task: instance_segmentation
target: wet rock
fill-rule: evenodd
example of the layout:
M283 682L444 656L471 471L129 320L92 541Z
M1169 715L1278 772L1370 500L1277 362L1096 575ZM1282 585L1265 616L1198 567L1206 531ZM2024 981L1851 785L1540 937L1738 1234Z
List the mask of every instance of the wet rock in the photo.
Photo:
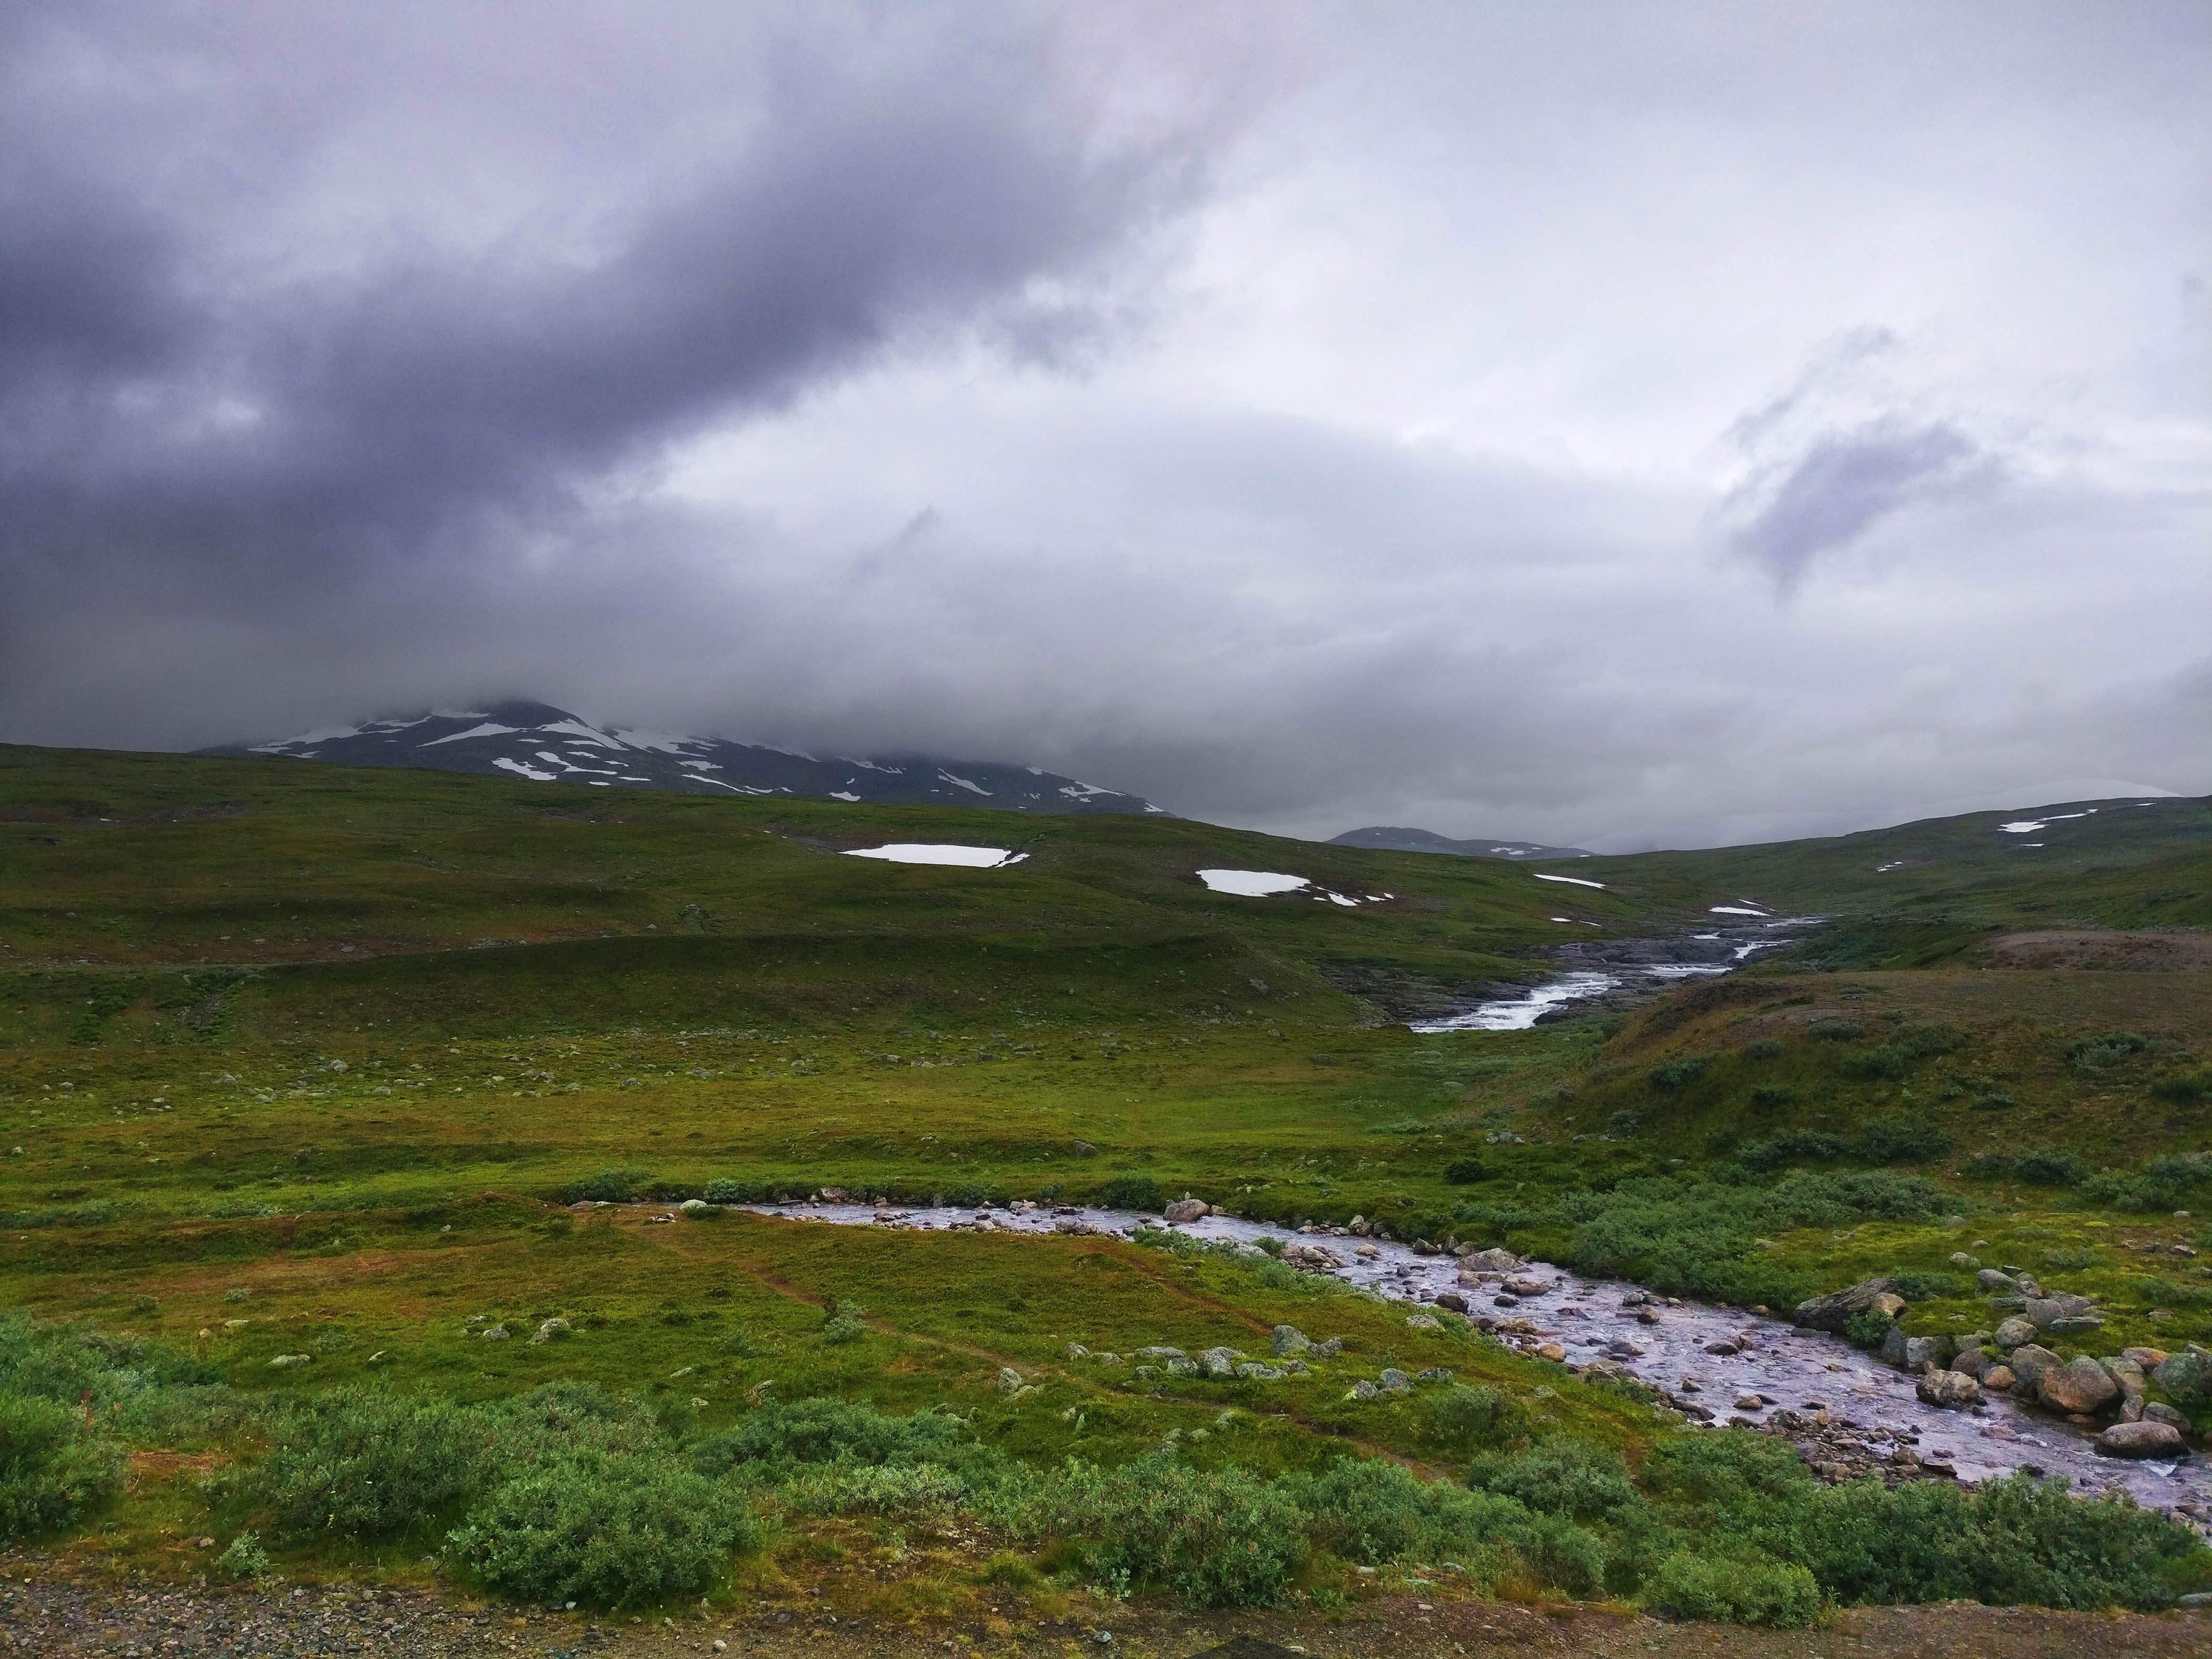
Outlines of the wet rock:
M1444 1291L1435 1295L1434 1306L1464 1316L1468 1310L1468 1303L1465 1297L1455 1291Z
M1908 1337L1901 1328L1893 1323L1876 1352L1876 1357L1893 1367L1908 1371L1917 1371L1929 1365L1941 1363L1946 1357L1948 1344L1942 1338L1930 1336Z
M1999 1323L1993 1340L1998 1348L2008 1352L2033 1341L2037 1333L2036 1327L2024 1316L2014 1316Z
M1521 1266L1521 1259L1510 1251L1498 1247L1464 1255L1460 1258L1462 1272L1510 1273Z
M1995 1358L1982 1348L1978 1334L1960 1339L1960 1346L1950 1364L1951 1370L1974 1377L1978 1382L1996 1362Z
M1983 1373L1980 1381L1985 1393L2006 1393L2013 1390L2016 1383L2015 1373L2007 1364L1998 1364L1991 1366Z
M1079 1216L1061 1216L1054 1220L1054 1232L1060 1234L1079 1236L1095 1235L1100 1231L1095 1224Z
M1196 1220L1209 1213L1210 1207L1205 1201L1186 1197L1167 1204L1163 1212L1164 1219L1172 1224L1182 1224Z
M1747 1393L1737 1397L1734 1402L1735 1407L1741 1411L1752 1411L1762 1409L1768 1404L1766 1398L1756 1393Z
M1983 1398L1981 1384L1975 1376L1957 1370L1931 1370L1920 1377L1915 1386L1916 1394L1923 1403L1941 1408L1961 1408L1978 1404Z
M1508 1279L1504 1284L1504 1290L1517 1297L1530 1297L1543 1294L1552 1287L1544 1281L1523 1276Z
M1896 1279L1885 1276L1867 1279L1845 1289L1801 1303L1794 1314L1796 1325L1841 1335L1852 1320L1872 1311L1893 1319L1907 1304L1896 1292Z
M1541 1344L1534 1350L1536 1357L1556 1363L1564 1363L1566 1357L1565 1348L1556 1342Z
M2094 1359L2083 1358L2043 1370L2037 1381L2038 1395L2050 1408L2070 1413L2091 1414L2101 1410L2118 1397L2120 1389L2110 1374Z
M2038 1345L2024 1344L2014 1349L2009 1356L2008 1364L2016 1379L2015 1387L2030 1395L2035 1392L2037 1383L2043 1372L2062 1363L2056 1353Z
M2172 1459L2184 1455L2187 1449L2180 1431L2167 1422L2148 1420L2118 1423L2102 1431L2094 1443L2094 1450L2102 1455L2117 1457Z
M1507 1293L1500 1293L1492 1298L1493 1305L1501 1308L1513 1308L1519 1306L1519 1297Z
M1288 1324L1280 1324L1274 1328L1271 1339L1272 1351L1276 1357L1307 1352L1314 1346L1308 1338L1295 1327Z

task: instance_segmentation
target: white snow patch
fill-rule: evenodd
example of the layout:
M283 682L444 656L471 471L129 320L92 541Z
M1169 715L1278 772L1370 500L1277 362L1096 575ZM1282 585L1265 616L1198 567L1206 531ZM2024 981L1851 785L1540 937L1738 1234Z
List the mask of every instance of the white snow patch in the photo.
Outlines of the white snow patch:
M566 720L544 725L534 729L547 732L565 732L599 746L620 749L625 746L619 738L576 720Z
M614 735L629 746L646 750L653 750L673 754L682 748L710 746L714 740L693 736L665 733L635 728L613 728Z
M721 763L707 761L695 760L684 760L678 763L683 769L696 771L723 770Z
M1011 853L1008 849L952 844L896 843L872 848L849 850L846 855L907 864L946 866L981 868L1000 867L1023 860L1029 854Z
M1551 882L1570 884L1604 890L1606 884L1602 883L1580 878L1531 872L1535 878Z
M1765 911L1737 906L1721 905L1709 908L1709 914L1742 915L1763 919L1768 915Z
M1331 891L1326 894L1328 899L1338 905L1348 908L1358 908L1358 900Z
M1999 832L2016 835L2033 832L2044 829L2051 823L2070 819L2077 819L2088 816L2087 812L2053 814L2044 819L2011 821L1996 826Z
M298 745L319 744L360 734L360 728L349 725L319 727L294 738L259 746L255 752L272 752Z
M1308 879L1286 873L1226 869L1200 869L1196 872L1208 890L1244 896L1264 896L1300 890L1309 885Z
M848 802L858 803L862 798L857 793L840 791L830 793L830 798Z
M434 746L455 741L511 734L521 729L490 722L487 722L473 727L419 744L420 747Z
M975 781L952 775L940 769L938 776L943 780L981 796L988 797L993 793Z
M505 757L498 757L492 762L495 766L517 774L532 781L550 781L557 780L557 774L538 770L522 762Z

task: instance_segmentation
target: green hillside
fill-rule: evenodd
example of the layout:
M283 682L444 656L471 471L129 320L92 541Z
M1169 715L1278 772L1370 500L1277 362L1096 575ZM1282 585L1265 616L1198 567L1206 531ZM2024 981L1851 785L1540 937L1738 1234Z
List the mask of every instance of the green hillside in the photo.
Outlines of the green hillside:
M661 1224L672 1200L846 1190L902 1202L1085 1200L1146 1208L1186 1192L1259 1218L1378 1221L1397 1237L1497 1243L1707 1299L1780 1305L1877 1271L1917 1274L1910 1328L1951 1330L1982 1314L1949 1263L1967 1213L1992 1261L2055 1261L2110 1310L2105 1344L2212 1342L2212 1282L2184 1251L2203 1246L2212 1103L2211 808L2190 801L2061 820L2030 849L1987 815L1779 847L1577 861L1574 886L1510 863L1327 847L1179 821L556 790L466 775L10 748L0 769L0 1451L58 1474L0 1529L185 1573L206 1567L179 1540L216 1536L237 1570L424 1577L591 1605L823 1593L896 1620L1019 1601L1031 1617L1127 1592L1328 1609L1391 1585L1442 1594L1620 1599L1792 1623L1828 1601L1974 1597L2155 1606L2206 1571L2175 1528L2065 1502L2037 1524L2069 1565L2002 1592L1956 1569L1845 1574L1846 1543L1924 1498L1821 1486L1765 1436L1690 1434L1639 1388L1580 1376L1444 1317L1430 1325L1277 1261L1177 1242L837 1230L743 1215ZM1416 1035L1346 988L1395 979L1462 990L1546 978L1559 943L1683 935L1745 900L1832 918L1806 945L1640 1009L1512 1032ZM1226 1344L1264 1355L1277 1324L1343 1340L1303 1383L1150 1377L1069 1353ZM526 1504L579 1505L635 1547L588 1583L487 1542ZM994 870L896 865L841 854L898 840L1016 847L1026 859ZM329 1503L328 1484L405 1480L416 1456L461 1472L404 1510ZM1259 900L1207 891L1197 870L1286 871L1326 890ZM1746 1481L1780 1507L1757 1516L1699 1494ZM1386 1366L1431 1378L1411 1392L1353 1396ZM1967 1538L1996 1514L1962 1498L1943 1525ZM1717 1548L1735 1588L1685 1589ZM124 1455L141 1457L131 1504L112 1504ZM1184 1546L1158 1524L1205 1516Z

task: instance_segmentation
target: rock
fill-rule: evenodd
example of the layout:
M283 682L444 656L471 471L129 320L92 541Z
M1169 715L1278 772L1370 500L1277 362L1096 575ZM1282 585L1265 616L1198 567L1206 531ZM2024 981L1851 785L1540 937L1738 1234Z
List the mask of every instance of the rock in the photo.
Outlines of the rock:
M1187 1197L1170 1202L1163 1212L1164 1219L1172 1224L1183 1224L1196 1220L1209 1213L1210 1207L1206 1202Z
M2138 1398L2145 1392L2146 1382L2143 1369L2137 1364L2123 1357L2100 1357L2100 1362L2112 1376L2124 1395Z
M1958 1338L1957 1346L1950 1363L1950 1368L1978 1379L1996 1361L1982 1346L1984 1334L1973 1332Z
M1988 1368L1981 1376L1980 1381L1985 1393L2008 1393L2014 1388L2016 1380L2014 1372L2006 1364L1997 1364Z
M1243 1356L1237 1351L1222 1346L1204 1352L1197 1357L1199 1367L1205 1376L1215 1378L1226 1378L1235 1375L1237 1364Z
M1164 1360L1164 1368L1171 1376L1197 1376L1200 1368L1197 1361L1187 1357L1174 1357Z
M1070 1145L1070 1152L1076 1157L1087 1158L1097 1156L1098 1149L1095 1145L1081 1139L1075 1139Z
M2081 1358L2063 1364L2045 1369L2037 1381L2038 1396L2051 1408L2066 1413L2088 1414L2100 1411L2119 1395L2118 1385L2108 1372L2093 1358Z
M1145 1359L1170 1359L1186 1357L1183 1351L1177 1347L1164 1346L1152 1346L1137 1350L1138 1358Z
M1980 1266L1979 1260L1966 1251L1960 1251L1953 1254L1948 1259L1951 1265L1966 1269L1978 1269Z
M1010 1396L1019 1392L1024 1383L1020 1373L1012 1366L1000 1368L996 1379L997 1390L1002 1395Z
M1940 1364L1945 1358L1948 1344L1944 1339L1933 1336L1910 1337L1904 1333L1902 1328L1893 1323L1876 1352L1877 1358L1894 1367L1910 1372L1917 1372L1929 1365Z
M1536 1357L1555 1363L1563 1363L1566 1358L1565 1347L1555 1342L1542 1344L1534 1350Z
M1079 1216L1063 1216L1055 1218L1054 1231L1060 1234L1080 1236L1096 1235L1099 1230L1095 1224Z
M2122 1349L2121 1358L2129 1360L2147 1371L2154 1370L2170 1357L2166 1351L2147 1347L2132 1346Z
M1517 1297L1528 1297L1543 1294L1552 1287L1547 1282L1527 1277L1516 1277L1506 1279L1504 1289Z
M1984 1267L1976 1275L1978 1288L1986 1294L1999 1294L2007 1295L2017 1293L2020 1288L2018 1281L2011 1275L1995 1268Z
M1722 1357L1731 1357L1741 1352L1739 1346L1732 1340L1723 1339L1706 1344L1704 1350L1707 1353Z
M2031 1343L2020 1346L2009 1355L2009 1365L2024 1393L2033 1394L2042 1372L2060 1364L2059 1357L2050 1350Z
M503 1323L489 1327L477 1334L482 1340L503 1340L510 1339L510 1332Z
M1462 1255L1461 1261L1462 1270L1480 1273L1510 1273L1521 1266L1520 1258L1509 1250L1498 1247Z
M2186 1399L2212 1395L2212 1355L2186 1351L2170 1355L2156 1366L2153 1374L2160 1387L2169 1394Z
M278 1355L271 1358L268 1363L270 1367L275 1369L285 1369L310 1364L312 1356L303 1353Z
M1402 1370L1394 1368L1385 1368L1377 1380L1379 1387L1384 1390L1395 1393L1410 1391L1413 1386L1412 1378Z
M1735 1409L1745 1411L1762 1409L1768 1403L1765 1396L1755 1393L1747 1393L1737 1397L1734 1403Z
M1999 1324L1993 1339L1998 1348L2008 1352L2033 1341L2037 1333L2035 1326L2025 1317L2014 1316L2006 1319Z
M1464 1316L1468 1310L1468 1303L1465 1297L1455 1291L1439 1292L1434 1298L1434 1306Z
M1493 1305L1499 1308L1510 1309L1519 1306L1519 1298L1513 1295L1502 1292L1492 1298Z
M1271 1340L1272 1352L1278 1357L1306 1352L1314 1346L1310 1340L1294 1326L1281 1323L1274 1328Z
M1414 1329L1434 1331L1442 1329L1440 1322L1431 1314L1416 1313L1406 1316L1405 1322L1407 1328Z
M564 1338L572 1334L572 1327L566 1319L556 1316L544 1320L530 1340L535 1343L543 1344Z
M1374 1383L1365 1379L1361 1379L1354 1382L1348 1397L1364 1401L1377 1399L1381 1392Z
M1419 1382L1450 1382L1453 1379L1453 1374L1449 1369L1441 1367L1429 1367L1418 1373L1415 1380Z
M2168 1423L2147 1420L2118 1423L2104 1430L2095 1440L2094 1450L2110 1457L2177 1459L2186 1454L2186 1447L2180 1431Z
M1091 1356L1097 1363L1104 1366L1117 1366L1124 1362L1122 1356L1116 1352L1102 1351L1095 1353Z
M1079 1342L1070 1341L1066 1346L1065 1353L1069 1359L1080 1359L1090 1357L1091 1351L1084 1345Z
M2120 1410L2120 1421L2130 1423L2142 1420L2144 1415L2144 1401L2142 1395L2130 1395L2124 1397Z
M1287 1374L1283 1369L1257 1362L1247 1362L1236 1365L1234 1374L1237 1378L1249 1380L1280 1380Z
M2142 1408L2142 1420L2167 1424L2185 1434L2191 1429L2192 1425L2187 1416L2174 1407L2163 1402L2147 1402Z
M1923 1403L1941 1408L1960 1408L1979 1403L1983 1396L1981 1383L1973 1376L1956 1370L1932 1370L1921 1376L1916 1384L1916 1394Z
M1893 1319L1906 1304L1896 1293L1895 1279L1885 1276L1867 1279L1844 1290L1799 1304L1794 1318L1798 1326L1842 1334L1851 1320L1871 1311Z
M1333 1357L1340 1353L1343 1349L1343 1340L1340 1337L1333 1337L1313 1346L1312 1352L1324 1357Z

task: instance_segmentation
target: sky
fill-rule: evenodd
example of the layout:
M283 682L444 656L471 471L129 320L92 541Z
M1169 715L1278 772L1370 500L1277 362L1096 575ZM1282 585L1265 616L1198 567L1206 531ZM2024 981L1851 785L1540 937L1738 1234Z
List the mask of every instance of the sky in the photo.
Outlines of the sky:
M1098 0L1098 3L654 3L30 0L0 9L0 741L158 750L272 737L373 714L529 696L605 720L838 753L926 753L1048 766L1209 820L1317 837L1375 823L1629 850L1843 829L1966 798L2027 805L2099 788L2212 793L2212 18L2200 0L1798 4Z

